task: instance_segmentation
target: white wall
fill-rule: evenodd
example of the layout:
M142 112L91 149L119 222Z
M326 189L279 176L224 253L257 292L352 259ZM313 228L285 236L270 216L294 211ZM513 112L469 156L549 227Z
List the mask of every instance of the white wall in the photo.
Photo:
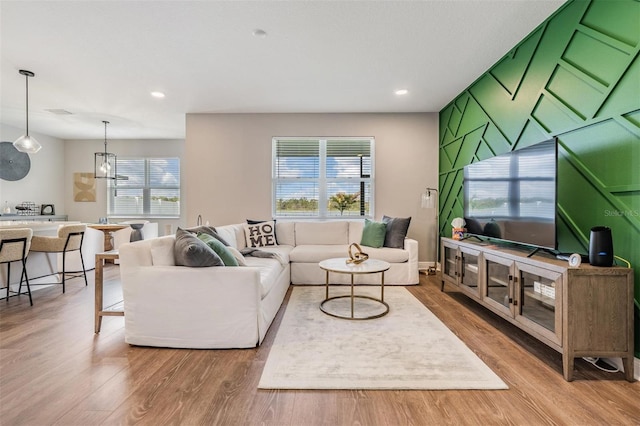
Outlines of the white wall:
M13 212L15 212L15 206L25 201L33 202L37 204L55 204L56 214L66 214L65 196L63 183L65 158L64 141L59 139L33 132L29 132L42 144L42 148L37 154L30 154L31 168L26 177L17 181L7 181L0 179L0 213L4 208L7 201ZM25 129L0 124L0 139L4 142L12 142L25 133Z
M73 198L73 174L77 172L94 173L94 153L104 151L104 140L69 140L65 142L64 150L67 167L64 172L64 190L65 202L70 220L76 220L86 222L97 222L99 218L107 216L106 180L98 179L96 183L96 202L76 202ZM184 153L184 140L150 140L108 140L108 151L114 153L119 157L142 157L147 156L170 157L177 157L182 158ZM152 222L159 222L159 235L164 235L165 225L170 224L174 232L176 227L183 224L181 219L176 220L149 218ZM182 183L181 194L182 201L181 206L181 218L185 218L184 211L186 200L184 189L184 183ZM125 221L131 218L119 217L111 221L115 222ZM184 163L181 161L181 173L184 174Z
M187 140L109 140L109 151L121 156L181 156L182 190L181 220L158 220L160 236L164 234L164 224L170 224L173 228L195 224L198 214L215 225L241 222L248 218L267 218L271 216L271 139L275 136L372 136L376 138L376 218L386 215L412 218L409 235L420 242L420 261L434 261L435 211L420 209L420 195L425 187L438 187L438 113L418 113L414 114L187 114ZM0 181L0 208L8 200L12 207L23 201L55 204L57 214L67 214L70 220L93 222L106 214L106 182L98 181L96 202L73 202L73 172L93 172L93 153L103 150L103 140L62 140L34 133L44 147L39 153L31 156L32 166L28 176L17 182ZM0 134L3 141L13 141L23 133L22 129L0 125Z
M409 235L420 242L420 261L433 261L435 257L435 211L420 209L420 195L427 186L436 188L438 183L438 113L390 114L363 114L187 114L185 155L183 166L183 185L188 202L186 212L187 224L194 225L199 214L213 225L218 225L241 222L248 218L259 219L271 217L271 152L272 136L375 136L375 203L376 220L383 216L412 217Z

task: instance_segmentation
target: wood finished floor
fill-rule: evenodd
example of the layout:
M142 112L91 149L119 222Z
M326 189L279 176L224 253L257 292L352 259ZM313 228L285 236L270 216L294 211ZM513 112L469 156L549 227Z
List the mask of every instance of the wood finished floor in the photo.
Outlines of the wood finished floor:
M88 288L80 278L70 281L64 296L59 286L34 292L34 306L30 307L26 296L0 302L0 425L81 425L116 424L173 425L454 425L640 425L640 384L625 382L621 373L604 373L582 360L576 362L575 381L569 383L562 379L560 355L479 306L450 287L440 293L438 278L421 276L421 284L408 289L456 334L508 384L510 390L490 391L278 391L257 390L257 384L286 306L285 302L260 348L239 350L184 350L132 347L124 343L124 318L104 317L101 334L93 334L93 275L92 271ZM116 302L121 296L117 265L105 267L105 302Z

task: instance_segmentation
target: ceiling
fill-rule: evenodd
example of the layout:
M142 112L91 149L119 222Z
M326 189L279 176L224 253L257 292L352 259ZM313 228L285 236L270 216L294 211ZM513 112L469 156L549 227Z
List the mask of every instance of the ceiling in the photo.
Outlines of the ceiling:
M109 138L132 139L185 138L185 113L252 113L431 112L441 109L564 3L560 0L294 1L0 1L1 54L1 122L22 129L25 124L25 78L17 70L26 69L36 73L29 81L30 130L63 139L99 139L105 136L102 120L109 120ZM158 100L149 94L153 91L163 91L167 97ZM394 95L395 89L409 89L407 96ZM258 28L266 32L265 38L253 34Z

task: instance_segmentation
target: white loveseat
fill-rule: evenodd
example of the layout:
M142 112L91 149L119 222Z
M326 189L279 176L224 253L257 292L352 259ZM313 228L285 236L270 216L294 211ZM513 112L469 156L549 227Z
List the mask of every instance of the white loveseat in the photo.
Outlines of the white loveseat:
M364 224L360 221L300 222L276 222L277 246L261 247L259 250L278 253L278 258L245 257L246 267L212 267L194 268L175 265L173 254L175 239L173 235L126 244L119 248L124 300L125 322L125 342L136 345L187 348L240 348L255 347L261 343L286 294L289 284L325 284L325 272L318 267L319 260L335 257L346 257L349 244L360 241ZM386 260L391 263L391 269L385 273L385 285L418 284L418 241L406 238L403 249L362 247L371 257ZM231 246L241 250L246 247L244 224L215 227L216 231ZM379 284L380 276L376 274L358 277L358 284ZM331 283L348 283L350 277L332 273Z

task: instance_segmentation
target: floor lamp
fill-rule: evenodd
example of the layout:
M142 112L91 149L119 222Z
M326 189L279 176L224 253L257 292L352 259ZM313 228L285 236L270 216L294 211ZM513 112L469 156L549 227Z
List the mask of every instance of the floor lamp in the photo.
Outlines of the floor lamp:
M434 254L435 256L434 265L428 268L427 273L429 275L435 275L437 269L438 253L439 228L438 217L438 190L434 188L429 188L427 187L421 198L421 208L428 209L435 208L435 222L436 230L435 235Z

